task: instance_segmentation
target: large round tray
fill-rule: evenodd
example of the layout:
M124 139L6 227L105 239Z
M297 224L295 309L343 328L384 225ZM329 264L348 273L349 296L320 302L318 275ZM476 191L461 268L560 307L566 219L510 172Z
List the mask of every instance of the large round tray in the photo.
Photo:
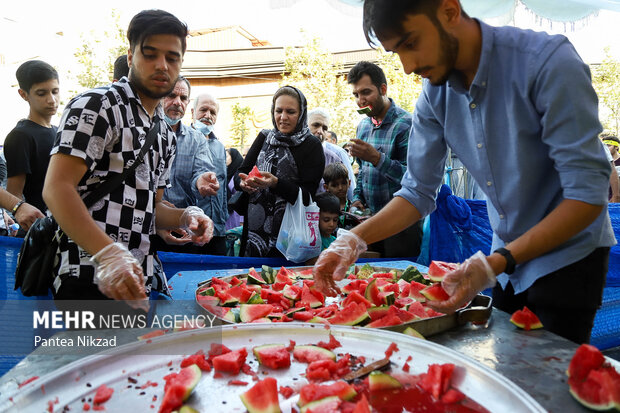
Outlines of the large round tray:
M452 384L491 412L509 411L513 413L545 411L535 400L512 382L469 357L434 343L388 331L353 327L333 326L329 331L322 326L297 323L272 325L256 324L228 326L181 332L158 337L146 342L138 342L122 346L110 351L76 361L27 385L9 399L0 402L0 411L21 412L46 412L48 401L58 399L53 411L62 411L67 406L73 411L82 411L83 401L93 397L95 391L102 383L115 389L113 396L104 406L108 412L128 412L157 411L163 395L163 376L178 369L181 358L202 349L207 350L212 342L222 343L233 349L245 346L249 351L248 360L261 377L266 377L263 371L278 380L278 384L298 387L306 381L299 375L305 371L305 365L294 361L288 370L276 371L259 368L251 352L253 346L271 343L288 343L289 338L300 344L315 343L328 340L330 331L342 344L337 353L349 352L353 355L366 357L367 363L381 359L390 343L396 342L400 350L392 355L393 368L399 371L408 356L412 356L411 373L415 375L425 371L430 363L453 363L458 366ZM187 403L201 412L246 411L238 396L255 382L242 373L232 378L248 381L248 386L229 386L230 375L214 380L212 372L205 373ZM288 413L295 400L286 401L280 396L282 411ZM138 388L150 381L159 384L155 387ZM129 382L129 377L138 382Z

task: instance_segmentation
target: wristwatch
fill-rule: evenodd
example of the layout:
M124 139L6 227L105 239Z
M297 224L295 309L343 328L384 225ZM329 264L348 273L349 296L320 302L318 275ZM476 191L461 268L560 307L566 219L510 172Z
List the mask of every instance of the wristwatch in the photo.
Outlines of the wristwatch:
M25 202L24 200L20 200L13 208L11 211L12 215L15 216L15 214L22 204L26 203Z
M501 255L506 259L507 263L504 272L505 273L509 275L514 273L516 265L516 261L509 250L505 248L499 248L494 251L494 253L497 253Z

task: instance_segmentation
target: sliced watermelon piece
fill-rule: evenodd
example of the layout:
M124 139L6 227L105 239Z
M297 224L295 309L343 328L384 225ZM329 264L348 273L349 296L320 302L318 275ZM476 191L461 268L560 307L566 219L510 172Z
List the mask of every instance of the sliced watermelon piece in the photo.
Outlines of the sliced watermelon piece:
M361 280L355 279L350 282L344 286L341 290L344 294L349 294L354 291L359 291L362 286L364 290L368 283L366 280Z
M398 317L401 321L403 323L404 323L416 320L417 316L405 310L399 308L395 306L390 306L388 311L388 315L394 315Z
M98 405L102 404L106 402L110 399L114 392L114 389L106 386L107 385L103 384L97 388L96 393L93 399L93 404Z
M227 290L226 293L230 296L234 298L240 303L246 303L251 296L252 296L253 292L241 286L236 286Z
M525 306L522 310L518 310L511 315L510 321L516 326L525 330L538 329L542 328L543 326L538 317Z
M229 284L233 286L237 286L243 284L244 282L235 276L232 276L234 277L230 280Z
M360 303L364 304L366 308L370 308L372 305L372 303L356 291L352 291L342 302L341 305L343 308L347 306L350 302Z
M282 266L278 272L275 279L276 282L282 282L286 284L293 284L294 275L287 269L286 268Z
M388 313L389 307L384 305L385 306L374 307L368 308L367 311L371 319L371 321L374 321L387 315Z
M441 396L447 391L451 384L451 380L455 365L450 363L444 364L433 364L429 365L427 373L425 373L419 383L419 386L433 396L435 400L440 400Z
M296 301L300 299L302 290L301 287L294 285L288 285L283 289L282 293L285 298Z
M575 352L570 362L567 372L568 376L579 381L584 381L590 371L602 367L605 362L605 358L599 349L589 344L582 344Z
M426 297L419 292L427 287L427 285L415 281L411 281L410 286L410 291L409 296L417 301L421 302L425 302L426 301Z
M320 360L336 360L336 354L331 351L321 347L310 345L296 345L293 350L293 356L297 361L302 362L309 363Z
M246 304L264 304L264 300L261 297L261 293L256 291L252 291L252 293L251 297L247 300Z
M429 317L426 312L426 308L419 302L413 302L409 307L407 311L417 316L422 319L424 318L428 318Z
M441 282L446 274L454 271L459 268L459 263L451 263L440 261L431 261L431 264L429 265L428 276L431 281L437 282Z
M357 394L354 387L343 381L337 381L329 385L323 385L312 383L303 386L299 392L299 399L297 404L300 408L314 401L323 399L327 397L331 397L335 396L342 400L352 400Z
M365 395L362 395L362 397L356 404L354 409L352 413L371 413L370 406L368 401Z
M428 300L435 301L443 301L448 300L450 296L444 290L440 283L435 284L431 285L420 291L421 294L425 296Z
M453 388L450 388L446 393L441 396L441 402L445 404L452 404L457 403L465 399L465 394L464 394L458 390Z
M251 322L257 319L265 317L273 311L274 307L270 304L242 304L240 308L240 318L241 322Z
M377 285L377 279L372 279L365 289L365 293L364 295L366 299L376 306L380 306L385 304L380 296L379 298L380 292Z
M288 368L291 364L290 359L290 354L286 346L282 344L268 344L266 345L258 346L253 348L253 352L255 356L260 364L272 369Z
M323 302L318 298L313 293L307 285L304 285L302 288L301 297L300 301L301 301L308 304L311 308L316 308L320 307L324 304L324 300Z
M216 287L220 287L220 289L227 289L231 287L231 285L227 282L219 278L215 277L211 279L211 284L214 288Z
M383 327L397 325L402 324L402 321L398 316L389 314L372 322L367 325L367 327Z
M182 406L183 402L188 399L201 377L202 373L200 369L197 365L194 364L187 367L183 368L177 373L167 376L165 388L161 406L160 405L159 413L169 413Z
M411 327L407 327L402 333L410 336L415 337L422 339L425 339L425 337L420 333L418 331Z
M294 313L293 312L292 318L293 316L294 320L301 321L308 321L314 318L314 314L312 312L308 311L298 311Z
M369 381L369 389L371 392L381 390L395 389L402 388L402 385L399 381L388 374L378 371L372 371L368 377Z
M571 376L568 381L570 393L583 405L594 410L607 410L615 408L620 409L620 375L611 367L603 367L591 370L584 381L579 381Z
M311 402L304 406L300 408L300 413L319 413L340 412L340 405L342 404L342 400L336 396L332 396Z
M248 284L255 284L262 285L267 284L267 282L253 267L249 269L247 279Z
M263 176L259 170L258 169L256 165L253 166L255 167L253 167L248 175L248 178L256 177L259 178L263 178Z
M261 291L261 297L269 303L272 304L279 304L284 297L283 293L279 291L277 291L267 288L263 288Z
M271 267L266 265L262 265L261 270L261 275L264 280L269 284L273 284L275 281L276 276L277 272Z
M233 351L212 358L213 367L216 371L227 372L233 374L238 374L245 363L247 355L247 351L245 348L241 348L241 349Z
M410 265L405 269L400 277L403 280L409 282L413 281L422 282L424 279L423 275L420 272L416 266Z
M249 413L279 413L281 412L278 400L278 392L276 378L269 377L257 382L254 386L244 393L240 395L241 400L247 409Z
M361 324L365 322L370 319L367 309L366 305L362 303L351 302L345 307L327 320L330 324L347 325L356 325Z

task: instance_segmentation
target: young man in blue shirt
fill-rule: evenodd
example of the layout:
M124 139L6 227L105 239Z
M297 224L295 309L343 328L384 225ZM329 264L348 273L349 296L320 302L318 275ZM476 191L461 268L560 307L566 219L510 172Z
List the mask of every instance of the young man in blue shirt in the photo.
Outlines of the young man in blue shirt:
M406 172L395 198L373 218L340 237L320 257L314 270L318 288L333 293L335 289L334 279L341 279L349 265L366 245L394 234L433 211L449 148L459 157L486 194L490 222L494 232L491 255L475 254L457 270L447 276L442 285L451 296L447 301L430 303L438 312L453 312L483 289L494 286L494 305L510 313L526 304L538 315L547 329L576 342L588 342L596 310L600 306L607 268L609 249L615 242L607 210L607 191L610 167L598 138L601 128L598 118L597 97L592 87L589 70L566 38L510 27L492 27L468 16L462 9L459 0L366 0L364 6L364 30L370 42L378 40L386 50L398 53L407 73L414 72L427 79L415 109Z

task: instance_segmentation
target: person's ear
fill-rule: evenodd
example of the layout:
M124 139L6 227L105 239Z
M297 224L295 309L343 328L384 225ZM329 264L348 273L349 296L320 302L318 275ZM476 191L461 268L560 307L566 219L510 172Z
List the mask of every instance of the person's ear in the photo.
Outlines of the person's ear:
M324 190L327 191L328 185L325 183L323 183Z
M387 92L387 85L384 83L381 85L380 92L382 96L386 96Z
M444 21L448 24L454 24L458 22L461 15L461 8L460 4L458 0L443 0L438 9L438 16L440 19L440 21Z
M20 88L19 87L18 92L19 94L24 101L28 102L28 93L22 89Z

